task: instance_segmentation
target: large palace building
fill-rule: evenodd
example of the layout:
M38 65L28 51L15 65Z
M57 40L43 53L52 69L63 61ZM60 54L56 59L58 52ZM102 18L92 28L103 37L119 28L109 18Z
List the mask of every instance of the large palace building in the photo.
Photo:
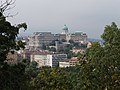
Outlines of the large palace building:
M61 34L53 34L50 32L34 32L33 35L32 34L29 38L29 48L31 49L35 49L36 50L42 47L43 43L46 44L52 42L54 40L63 40L63 39L67 41L65 42L69 42L69 40L73 40L75 42L86 42L87 41L87 37L86 33L78 32L73 33L69 33L68 27L65 25L64 24L63 31Z

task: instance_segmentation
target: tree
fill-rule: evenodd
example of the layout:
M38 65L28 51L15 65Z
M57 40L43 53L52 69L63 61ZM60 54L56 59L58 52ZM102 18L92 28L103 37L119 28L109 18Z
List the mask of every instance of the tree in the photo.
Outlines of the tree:
M74 47L79 48L80 46L78 42L75 42L74 45Z
M71 53L69 46L67 49L66 47L63 51L66 55L67 53L67 58L69 58L70 59L73 55L72 51Z
M45 50L46 50L46 46L44 42L42 45L42 49Z
M14 50L17 50L21 48L24 48L24 43L22 41L18 41L17 43L16 38L19 33L20 28L24 28L26 31L27 27L26 23L19 24L14 26L13 24L12 26L10 22L5 19L11 16L11 15L6 16L4 15L7 10L12 9L11 5L15 4L13 0L4 0L0 6L0 85L1 83L0 88L0 90L25 90L27 89L26 76L24 72L25 72L25 64L21 63L19 63L16 65L9 65L3 61L7 60L6 59L8 52L10 52L14 53Z
M49 51L56 52L56 48L55 47L51 47Z
M81 58L80 59L80 60L85 63L79 64L81 65L81 69L80 74L81 74L80 79L82 81L80 85L81 89L83 89L85 90L89 88L89 89L94 90L106 90L104 89L111 90L119 90L120 88L120 56L120 30L114 22L113 21L112 25L107 25L105 28L104 32L101 36L105 42L104 43L104 47L101 47L99 43L93 43L92 47L88 49L85 55Z
M66 40L64 39L60 40L63 42L66 42Z
M17 65L15 64L16 65L11 65L5 64L0 66L0 82L1 86L0 84L0 90L29 90L28 87L27 81L30 81L26 78L27 76L25 74L25 65L22 63L18 63Z
M27 65L25 69L25 73L28 77L30 79L36 77L38 73L38 63L34 61L31 62Z
M6 57L9 51L15 49L13 50L18 49L21 47L23 47L23 43L20 41L19 40L16 44L16 38L19 33L20 28L24 28L26 31L27 27L26 23L19 24L15 26L14 25L10 25L12 24L6 20L7 16L4 16L4 12L9 9L10 9L10 5L12 5L12 0L8 1L10 0L6 0L0 7L0 62L4 62L6 59Z
M73 88L72 84L69 79L69 76L71 75L68 75L67 70L66 70L59 68L42 68L39 73L37 77L32 81L31 80L32 84L33 87L31 88L34 90L42 90L40 89L45 90L73 90Z
M74 42L74 41L70 39L69 42L69 43L73 44Z
M49 43L49 46L55 46L55 40L53 40L53 41Z
M105 28L105 30L102 36L101 36L105 42L104 44L104 48L105 56L103 57L104 63L104 65L108 66L107 67L107 69L106 69L108 72L107 76L109 81L106 86L108 89L120 89L120 77L119 79L120 75L120 28L118 28L116 24L115 24L113 21L111 25L107 25Z

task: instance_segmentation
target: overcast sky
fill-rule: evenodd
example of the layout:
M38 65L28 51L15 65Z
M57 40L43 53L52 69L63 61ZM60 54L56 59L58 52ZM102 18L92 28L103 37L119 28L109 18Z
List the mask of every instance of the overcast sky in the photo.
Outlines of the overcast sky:
M14 16L13 18L9 18L9 19L13 24L17 23L26 22L28 25L28 31L27 29L26 33L31 33L37 31L41 32L42 31L50 31L53 33L61 33L64 25L65 23L68 27L70 32L81 31L87 33L88 37L91 38L100 38L100 35L103 33L104 29L105 26L111 24L112 21L116 22L119 27L120 25L120 0L16 0L16 4L15 2L16 7L9 12L13 14L17 12L18 12L18 15ZM23 33L22 31L21 34Z

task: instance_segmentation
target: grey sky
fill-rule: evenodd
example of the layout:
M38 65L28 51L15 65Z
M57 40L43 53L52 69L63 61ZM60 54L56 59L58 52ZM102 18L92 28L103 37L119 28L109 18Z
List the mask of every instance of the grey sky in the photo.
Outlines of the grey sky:
M120 0L16 0L16 4L15 2L16 7L12 10L10 12L14 14L14 13L18 12L18 15L12 18L9 18L9 19L13 24L22 22L26 22L28 25L28 31L27 29L26 33L31 33L35 31L50 31L53 33L61 33L63 25L66 24L68 27L70 32L81 31L87 33L89 38L100 38L100 35L103 33L105 25L111 24L112 21L116 22L119 27L120 23L120 9L119 11L120 5ZM22 31L21 33L23 33Z

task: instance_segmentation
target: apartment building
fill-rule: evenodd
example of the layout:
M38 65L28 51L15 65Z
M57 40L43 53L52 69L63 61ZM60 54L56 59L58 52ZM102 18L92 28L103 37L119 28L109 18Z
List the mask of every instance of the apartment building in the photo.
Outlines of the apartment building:
M59 63L59 67L63 68L70 67L70 65L69 61L62 61L60 62Z
M73 48L71 51L76 54L79 52L82 54L86 52L86 48Z
M59 66L59 61L63 60L63 59L67 58L67 54L52 54L46 53L42 53L38 52L40 53L35 53L31 55L31 61L36 61L37 62L39 67L46 66L55 67Z
M70 59L65 59L59 62L59 67L66 68L66 67L70 67L74 66L79 65L79 60L76 58L72 58Z

